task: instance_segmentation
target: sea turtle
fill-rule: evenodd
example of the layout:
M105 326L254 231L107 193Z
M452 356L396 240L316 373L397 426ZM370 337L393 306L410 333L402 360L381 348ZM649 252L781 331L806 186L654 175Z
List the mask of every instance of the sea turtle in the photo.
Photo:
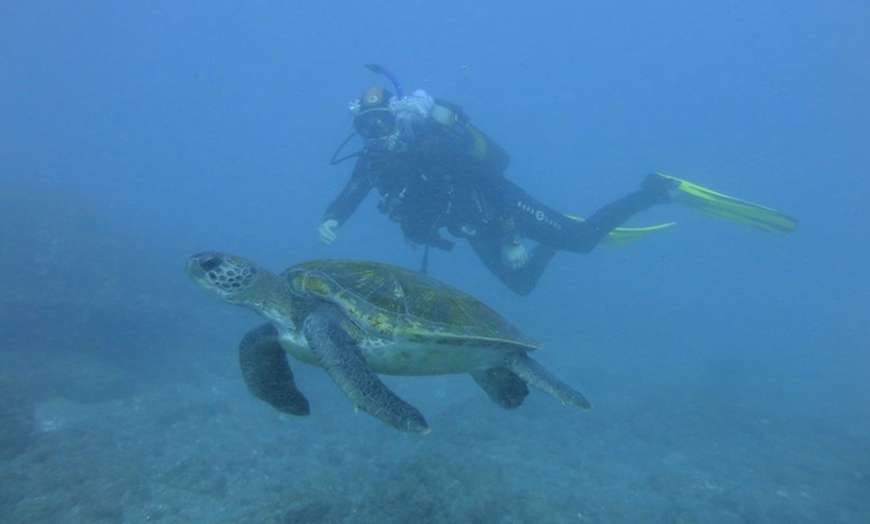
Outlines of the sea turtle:
M416 376L469 373L495 402L505 408L517 408L528 394L527 383L566 403L586 410L592 407L583 395L558 379L526 354L541 347L487 306L472 297L427 275L397 267L370 261L324 260L296 264L277 276L257 264L237 256L215 252L203 252L188 259L185 272L213 297L255 310L270 321L250 330L239 344L241 370L250 393L283 412L300 416L309 414L308 400L297 389L284 352L302 361L322 368L357 407L402 431L425 433L430 430L421 412L394 394L376 374Z

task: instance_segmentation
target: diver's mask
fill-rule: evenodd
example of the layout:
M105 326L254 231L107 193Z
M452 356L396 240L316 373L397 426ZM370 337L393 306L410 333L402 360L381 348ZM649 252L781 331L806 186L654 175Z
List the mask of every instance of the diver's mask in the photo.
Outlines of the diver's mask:
M385 108L373 108L360 111L354 119L353 124L356 131L361 137L367 141L381 139L390 135L395 131L396 115L389 107Z
M416 135L415 128L426 120L434 104L434 100L423 91L417 91L412 95L397 99L386 89L379 87L373 87L368 89L358 101L351 102L349 108L354 117L353 123L356 131L366 142L366 147L370 150L398 152L405 150Z
M350 109L354 115L353 125L358 134L367 141L381 139L390 135L395 131L396 123L396 116L390 105L393 96L391 92L381 87L371 87L364 92L357 103L353 104Z

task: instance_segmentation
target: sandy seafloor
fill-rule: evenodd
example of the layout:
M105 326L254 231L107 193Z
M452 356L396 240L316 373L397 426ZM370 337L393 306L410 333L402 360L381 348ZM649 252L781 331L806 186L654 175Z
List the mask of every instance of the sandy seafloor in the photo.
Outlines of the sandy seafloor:
M465 378L391 380L398 390L424 408L434 431L423 437L402 435L363 414L355 415L348 402L312 369L302 370L300 380L321 390L312 400L314 414L304 420L282 416L250 397L224 357L225 374L199 369L196 379L150 384L146 389L108 401L84 402L52 397L36 405L37 433L24 453L0 463L0 514L3 522L165 522L501 522L820 522L863 523L870 514L870 462L860 436L822 421L783 419L772 413L757 413L689 389L609 391L588 415L569 409L534 391L520 411L500 411ZM109 368L93 367L90 385L79 376L74 387L104 394L137 390ZM441 383L461 392L447 398Z

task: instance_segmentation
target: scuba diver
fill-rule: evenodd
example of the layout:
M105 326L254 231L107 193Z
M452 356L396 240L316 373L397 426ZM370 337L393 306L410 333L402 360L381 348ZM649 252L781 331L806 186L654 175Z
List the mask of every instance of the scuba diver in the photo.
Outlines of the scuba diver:
M679 201L711 214L776 233L787 233L797 225L793 219L766 207L736 199L671 176L653 172L644 179L640 189L602 207L586 219L558 212L532 197L505 176L511 158L503 148L470 123L461 107L419 91L407 96L394 76L378 65L366 65L371 70L389 78L396 94L380 86L367 89L359 100L350 103L355 132L344 141L333 156L332 165L357 157L353 172L340 194L327 208L319 228L320 241L328 245L336 240L336 230L346 222L373 188L380 194L378 209L399 224L409 244L426 246L421 271L427 272L429 246L448 251L455 245L441 234L445 230L452 237L466 239L485 266L511 290L523 296L531 292L556 252L588 253L601 243L624 243L674 224L670 223L643 228L620 228L628 218L657 204ZM343 148L357 133L366 143L361 151L336 159ZM527 250L526 240L534 241L535 246Z

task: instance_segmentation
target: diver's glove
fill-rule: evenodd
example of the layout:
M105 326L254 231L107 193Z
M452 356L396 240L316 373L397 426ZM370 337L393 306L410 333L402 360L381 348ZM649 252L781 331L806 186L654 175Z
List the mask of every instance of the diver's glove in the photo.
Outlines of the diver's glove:
M338 227L338 221L334 219L326 219L319 227L319 234L320 240L323 244L328 245L332 244L336 240L337 236L336 230Z
M679 190L679 182L669 177L663 176L658 173L651 173L646 176L642 184L642 191L650 197L654 203L665 203L673 201Z
M522 268L529 262L530 256L523 244L519 241L512 241L502 245L502 260L505 266L513 270L517 270Z

